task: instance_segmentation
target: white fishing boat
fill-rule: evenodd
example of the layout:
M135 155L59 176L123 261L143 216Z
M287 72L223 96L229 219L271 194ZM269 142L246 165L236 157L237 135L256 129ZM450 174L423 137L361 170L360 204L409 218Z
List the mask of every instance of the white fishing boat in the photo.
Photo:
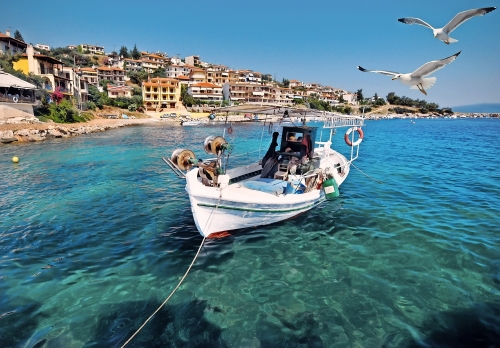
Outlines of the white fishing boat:
M270 224L289 219L314 208L326 199L333 199L339 195L339 187L346 179L350 171L350 164L358 157L360 144L363 138L364 117L338 115L310 110L286 108L287 113L305 119L305 113L311 113L321 117L323 121L323 128L329 131L328 140L318 139L318 127L311 127L304 124L279 127L270 137L270 145L261 160L249 158L248 164L228 169L228 161L237 149L226 141L223 134L219 136L211 136L205 139L203 149L214 157L206 160L199 160L190 149L176 149L170 158L162 158L178 176L186 180L186 193L189 198L194 221L199 232L206 237L216 237L225 234L229 231ZM331 148L332 138L337 128L347 128L344 138L350 153L349 158ZM258 110L258 114L273 115L284 112L285 108L263 107ZM242 106L226 108L222 111L236 112L242 110Z
M181 120L181 125L184 126L196 126L201 125L207 123L200 120Z

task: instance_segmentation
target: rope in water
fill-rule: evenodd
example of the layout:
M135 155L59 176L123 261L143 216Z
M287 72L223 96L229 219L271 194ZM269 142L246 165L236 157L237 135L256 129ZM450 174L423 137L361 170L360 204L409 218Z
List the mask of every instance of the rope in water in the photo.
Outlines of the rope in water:
M188 274L193 265L197 258L207 237L204 237L193 260L182 278L174 289L170 294L165 300L155 311L136 331L120 348L124 348L143 328L153 317L168 301L173 295L180 286ZM222 189L216 206L209 217L207 221L206 227L209 227L213 220L212 218L217 210L221 200L222 196Z
M136 331L121 347L122 348L126 346L142 329L153 317L167 302L172 296L180 286L188 274L199 254L204 243L206 239L206 237L204 237L195 256L186 272L177 285L167 298L165 300L156 310Z
M373 178L373 177L370 176L365 173L358 168L351 162L352 165L360 172L364 175L371 179L380 184L383 184L383 182Z

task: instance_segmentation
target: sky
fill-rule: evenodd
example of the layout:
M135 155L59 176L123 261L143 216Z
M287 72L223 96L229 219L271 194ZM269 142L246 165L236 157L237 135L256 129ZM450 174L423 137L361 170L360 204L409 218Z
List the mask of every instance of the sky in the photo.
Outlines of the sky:
M140 51L165 52L170 56L200 55L201 61L228 66L233 69L246 69L272 74L279 82L284 78L329 85L354 92L361 88L365 97L377 94L384 97L390 92L416 99L422 99L446 107L482 103L500 103L500 65L497 61L500 56L500 9L469 20L456 29L451 36L459 41L449 46L434 38L430 29L416 25L406 25L396 20L402 17L418 17L435 27L442 27L459 12L474 8L499 6L500 0L430 0L408 1L394 0L374 1L370 0L346 1L318 0L303 1L289 0L255 0L169 1L89 0L83 1L53 0L49 2L0 0L0 32L19 30L26 42L34 44L40 43L56 47L86 43L104 46L106 52L118 51L122 45L132 49L135 43ZM358 65L370 70L388 70L403 73L412 72L425 63L447 57L460 51L461 55L452 63L433 74L438 79L426 96L384 75L362 72L356 69Z

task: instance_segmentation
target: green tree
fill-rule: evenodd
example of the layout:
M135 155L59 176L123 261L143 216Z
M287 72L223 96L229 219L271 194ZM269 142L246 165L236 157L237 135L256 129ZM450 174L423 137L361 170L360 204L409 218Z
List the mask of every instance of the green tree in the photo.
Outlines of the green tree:
M158 68L160 69L156 69L151 75L152 78L166 78L166 70L163 68Z
M140 59L141 55L141 54L138 50L135 44L134 43L134 47L131 54L132 58L137 60Z
M364 99L363 92L362 94L362 89L358 89L356 93L357 95L357 100L358 102L362 102Z
M126 46L121 46L119 53L119 55L123 57L124 58L129 58L129 54L128 50Z
M25 42L21 34L17 29L14 34L14 38L17 40L24 42Z
M130 79L131 82L138 85L141 85L144 80L145 82L148 78L148 73L144 71L130 71L127 75Z
M182 84L181 85L181 100L184 106L188 106L188 107L199 104L198 103L198 101L193 98L193 96L188 93L186 85Z
M287 79L283 78L282 80L281 87L288 88L290 84L290 81Z

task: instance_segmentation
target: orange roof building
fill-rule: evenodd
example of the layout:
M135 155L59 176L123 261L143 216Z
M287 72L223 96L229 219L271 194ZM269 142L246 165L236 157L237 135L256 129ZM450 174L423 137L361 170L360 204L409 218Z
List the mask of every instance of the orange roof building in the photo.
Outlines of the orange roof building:
M158 112L180 108L182 104L180 100L181 92L181 85L178 80L170 78L151 78L151 79L142 83L142 91L143 101L147 111Z

